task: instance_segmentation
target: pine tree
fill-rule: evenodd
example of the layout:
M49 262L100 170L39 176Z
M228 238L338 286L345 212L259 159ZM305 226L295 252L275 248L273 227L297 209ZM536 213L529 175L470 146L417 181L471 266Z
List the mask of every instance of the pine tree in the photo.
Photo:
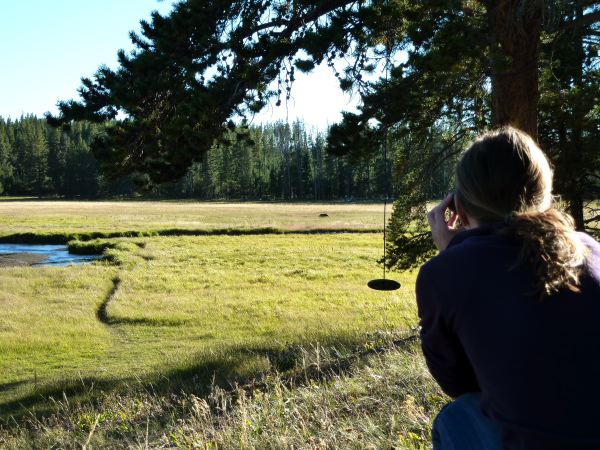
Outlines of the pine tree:
M119 54L120 68L115 71L102 67L93 79L84 79L81 91L83 102L62 102L59 122L81 119L101 121L115 118L120 111L127 113L131 120L116 123L95 145L96 152L108 166L147 173L159 181L178 177L227 130L234 116L260 110L271 97L289 96L296 70L309 70L324 60L333 67L344 89L356 88L363 96L364 106L358 117L349 116L334 137L350 133L352 125L369 137L366 119L379 119L382 129L401 121L427 128L440 114L461 116L474 124L485 114L481 109L491 81L492 93L487 103L492 124L513 123L536 136L538 88L537 74L540 34L552 30L553 23L544 23L544 17L553 17L562 4L547 4L540 0L464 1L444 2L425 0L415 2L328 0L320 2L255 0L250 1L188 0L177 3L170 16L153 15L152 22L142 22L142 35L131 34L137 49L131 55ZM408 63L394 65L387 82L368 83L364 76L382 59L401 50L409 52ZM577 22L582 26L599 19L596 2L586 2L586 14ZM350 64L339 68L335 65L339 55L346 56ZM279 88L272 93L267 86L277 79ZM336 147L339 152L346 150L343 138Z
M11 147L8 139L7 126L3 119L0 118L0 194L4 193L7 188L10 184L12 177L11 150Z

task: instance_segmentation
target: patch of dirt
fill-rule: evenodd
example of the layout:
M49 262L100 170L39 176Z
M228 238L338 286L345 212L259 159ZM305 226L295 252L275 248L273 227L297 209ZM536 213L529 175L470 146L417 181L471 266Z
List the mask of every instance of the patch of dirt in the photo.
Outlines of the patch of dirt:
M32 265L41 263L47 259L47 257L43 255L34 253L7 253L3 254L0 254L0 267L30 266Z

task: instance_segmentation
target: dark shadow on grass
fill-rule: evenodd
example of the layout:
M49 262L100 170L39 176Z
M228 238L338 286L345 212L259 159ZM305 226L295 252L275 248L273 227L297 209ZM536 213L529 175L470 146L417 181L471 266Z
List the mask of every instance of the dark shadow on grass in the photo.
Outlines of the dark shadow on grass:
M141 379L130 378L101 379L92 377L84 377L77 379L66 379L59 382L53 382L40 385L33 392L0 404L0 425L10 426L11 422L19 422L21 418L28 420L32 415L38 418L47 417L57 412L58 406L66 398L71 407L83 404L99 405L103 395L109 393L123 394L150 393L156 396L163 396L170 397L185 391L196 395L204 395L210 392L213 380L223 377L223 382L217 385L230 386L229 378L235 371L235 364L227 360L211 360L199 365L193 369L183 370L175 370L169 373L151 375ZM23 381L20 386L26 385L27 381Z
M175 327L184 326L187 324L194 322L190 320L162 319L157 319L138 317L140 318L130 318L124 317L120 318L108 317L105 323L111 326L121 325L134 326L144 326L167 327Z
M110 325L110 320L108 317L107 309L109 303L112 299L116 293L121 283L120 277L116 276L111 280L113 285L103 301L97 309L96 316L98 320L106 325Z
M142 378L118 378L112 379L82 378L62 381L38 386L35 392L7 402L0 404L0 424L19 419L32 414L39 418L56 413L56 403L67 397L70 405L85 404L98 405L103 395L109 392L123 394L149 393L155 396L169 398L183 393L203 397L210 393L216 386L228 390L241 386L246 391L265 388L265 376L275 373L281 374L282 382L295 386L314 381L322 381L336 374L350 373L356 364L370 355L413 344L418 340L416 334L394 340L365 345L365 338L361 339L347 335L330 335L319 340L282 346L241 346L225 349L219 354L203 352L196 355L197 362L167 371L150 374ZM306 348L315 348L316 341L322 348L335 348L339 356L319 364L301 365L302 360L306 354Z
M102 302L99 306L96 312L97 320L107 326L125 325L156 326L180 326L185 325L188 321L180 320L164 319L136 318L116 318L108 315L108 307L111 301L117 292L121 284L121 278L117 276L112 279L113 285Z
M0 383L0 393L9 390L27 383L27 381L25 380L21 380L19 381L3 383Z

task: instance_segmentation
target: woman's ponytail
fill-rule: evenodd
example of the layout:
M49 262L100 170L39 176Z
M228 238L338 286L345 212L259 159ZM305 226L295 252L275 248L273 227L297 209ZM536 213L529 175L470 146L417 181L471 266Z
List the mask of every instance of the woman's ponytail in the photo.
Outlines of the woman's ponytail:
M579 293L579 279L584 265L586 248L575 234L572 219L554 208L545 211L513 212L507 218L507 225L499 230L500 234L513 236L522 242L521 252L514 266L527 265L532 268L534 275L533 294L542 297L549 295L563 288Z

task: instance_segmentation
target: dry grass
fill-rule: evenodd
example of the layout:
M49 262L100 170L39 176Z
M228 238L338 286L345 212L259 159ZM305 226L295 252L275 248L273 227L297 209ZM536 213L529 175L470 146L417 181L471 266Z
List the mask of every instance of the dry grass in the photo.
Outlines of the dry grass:
M258 387L241 385L229 391L214 386L208 395L200 397L186 393L168 396L159 396L149 390L132 394L110 394L102 397L98 405L74 405L64 398L54 403L52 415L44 419L29 417L25 423L0 430L0 445L4 448L104 448L163 449L170 448L191 449L327 449L332 448L365 449L394 448L415 450L428 448L432 419L446 400L429 375L419 351L414 346L388 347L385 351L372 353L367 357L351 358L352 364L343 371L332 372L328 368L329 363L338 359L340 354L332 348L304 348L293 378L272 372Z
M205 230L230 228L245 229L270 228L292 231L318 229L332 230L341 229L350 229L366 231L381 231L383 224L383 204L354 204L278 203L229 203L184 201L180 202L128 201L94 202L72 201L0 201L0 236L16 233L58 233L140 231L172 229ZM328 217L320 217L324 212Z

